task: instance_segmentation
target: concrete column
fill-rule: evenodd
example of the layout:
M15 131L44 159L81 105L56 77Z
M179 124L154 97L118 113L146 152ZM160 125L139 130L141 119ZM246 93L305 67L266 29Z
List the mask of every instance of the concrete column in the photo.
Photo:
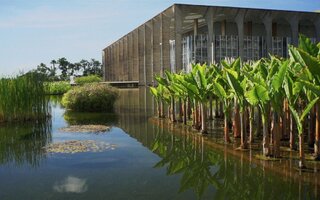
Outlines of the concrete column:
M130 81L134 80L132 79L133 65L133 33L131 33L133 32L129 33L127 42L128 48L128 80Z
M114 81L114 76L115 60L115 44L112 44L110 52L111 62L111 66L109 70L110 70L110 81Z
M207 50L208 58L207 62L210 64L214 63L215 59L214 50L214 22L213 20L214 12L213 8L210 8L206 16L206 21L208 29L208 41Z
M178 72L182 70L183 69L182 62L182 25L183 21L182 21L184 17L182 11L181 13L181 9L176 5L174 7L175 29L174 31L175 37L175 64L176 72Z
M111 45L108 47L109 51L108 49L109 59L109 68L107 69L109 74L108 79L108 81L111 81L112 79L112 69L113 65L112 52L112 45Z
M119 81L124 81L124 64L123 60L124 62L124 57L123 53L124 47L123 42L124 44L124 38L122 38L121 40L120 38L119 45L119 71L120 69L119 77Z
M153 44L154 46L153 37L154 39L153 32L154 34L153 29L153 20L152 20L149 22L150 26L150 30L151 34L150 32L151 39L150 37L151 45L151 52L150 59L151 57L150 62L150 71L151 73L150 78L150 82L151 80L150 85L152 85L153 87L154 83L154 67L153 62L154 64L153 59L154 59L153 54L154 56L153 49L154 51Z
M272 53L272 18L271 13L268 13L263 20L264 26L265 26L266 34L266 40L267 50L267 54L270 53Z
M226 20L222 20L224 21L221 21L221 36L225 36L226 34Z
M152 28L153 36L153 75L160 75L161 67L160 51L161 45L160 47L161 37L161 33L160 29L161 25L161 18L162 17L158 16L153 19L153 30Z
M105 71L106 65L106 60L105 51L107 50L103 50L102 53L102 72L104 82L106 78L106 72L105 74L106 69Z
M144 26L144 42L145 46L144 51L144 60L145 58L144 67L144 80L146 85L151 85L152 81L152 77L151 62L152 56L151 58L152 52L152 39L151 41L152 32L151 28L152 24L151 22L147 22Z
M296 18L294 21L293 17L291 21L290 19L291 35L292 39L292 43L294 46L298 46L299 40L299 19Z
M194 46L193 51L193 56L194 54L193 61L195 63L199 62L198 61L196 54L197 52L197 44L198 28L198 19L194 19L193 24L193 35L194 33L193 38L194 38L193 45Z
M121 71L120 70L120 63L119 65L120 57L120 50L119 52L120 48L119 41L117 41L116 44L115 48L116 52L116 61L115 61L116 63L114 73L115 71L114 75L115 81L119 81Z
M238 33L239 49L239 57L243 58L244 54L244 19L246 12L246 10L240 10L236 17L236 20L235 20L237 24L238 29Z
M128 78L129 71L128 70L128 35L124 37L124 41L123 46L124 47L123 52L124 56L123 54L124 64L123 62L124 68L124 80L126 81L130 80Z
M316 31L316 36L317 42L320 42L320 18L318 18L314 23L314 24Z
M138 29L138 44L139 62L139 85L145 85L145 50L144 52L145 44L145 35L144 26L140 26Z
M161 46L160 52L161 62L161 67L160 74L163 75L165 69L166 70L170 70L170 46L169 42L170 38L170 18L166 16L166 15L162 13L161 16L161 28L160 26L161 34L161 42L160 40Z
M138 81L139 81L139 44L138 46L139 40L138 29L135 29L134 33L133 31L133 58L134 56L133 62L134 60L133 65L133 80Z

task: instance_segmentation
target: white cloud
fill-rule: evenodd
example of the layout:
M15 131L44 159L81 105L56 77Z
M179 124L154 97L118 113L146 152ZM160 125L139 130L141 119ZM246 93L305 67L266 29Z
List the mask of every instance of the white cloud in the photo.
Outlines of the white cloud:
M62 181L58 182L55 183L53 187L54 190L60 193L82 193L87 191L88 187L86 183L86 179L82 179L75 177L72 176L68 176L67 178Z

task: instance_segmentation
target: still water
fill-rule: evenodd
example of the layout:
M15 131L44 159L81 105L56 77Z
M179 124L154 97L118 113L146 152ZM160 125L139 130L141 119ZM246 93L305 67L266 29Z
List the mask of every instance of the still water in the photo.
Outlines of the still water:
M131 199L298 199L319 199L320 192L317 173L305 173L301 175L290 167L293 163L262 163L247 157L248 152L240 153L235 153L229 148L214 145L213 138L208 137L204 138L184 127L174 126L168 122L149 118L154 115L154 102L145 87L140 89L120 90L120 96L115 109L115 114L73 113L62 108L57 98L51 100L52 110L52 119L45 122L20 125L16 124L0 125L0 199ZM46 145L69 140L92 140L115 145L112 149L106 149L101 152L90 152L69 154L65 153L47 153L43 150ZM104 133L81 133L63 132L59 129L74 124L99 124L111 126L111 130Z

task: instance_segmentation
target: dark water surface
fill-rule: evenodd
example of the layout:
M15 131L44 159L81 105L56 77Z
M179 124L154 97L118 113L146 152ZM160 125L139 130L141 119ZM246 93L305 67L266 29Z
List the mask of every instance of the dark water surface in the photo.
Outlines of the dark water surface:
M191 132L183 127L175 127L167 122L149 118L154 114L154 102L145 87L141 89L120 90L121 95L116 107L116 114L103 114L66 112L59 104L59 99L52 99L52 119L46 122L21 125L14 124L0 125L0 199L149 199L304 199L320 199L318 184L319 174L309 173L300 174L292 169L296 161L265 163L255 161L247 156L248 152L242 153L234 153L222 146L216 146L210 137L205 138ZM69 154L57 153L47 154L42 148L48 144L69 140L94 140L114 145L115 149L107 149L102 152L90 152ZM68 133L62 132L58 129L73 124L102 124L112 126L109 132L97 134L83 133Z

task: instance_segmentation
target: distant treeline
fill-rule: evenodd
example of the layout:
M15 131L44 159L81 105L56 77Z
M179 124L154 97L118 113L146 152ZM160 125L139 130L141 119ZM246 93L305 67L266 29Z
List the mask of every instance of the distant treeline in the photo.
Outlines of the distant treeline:
M81 61L73 63L69 61L65 58L65 57L54 60L52 60L49 65L42 63L39 64L36 69L35 69L30 72L35 72L42 75L47 81L49 81L68 80L70 76L81 76L96 75L101 77L102 75L102 64L98 61L94 59L87 60L83 59Z

